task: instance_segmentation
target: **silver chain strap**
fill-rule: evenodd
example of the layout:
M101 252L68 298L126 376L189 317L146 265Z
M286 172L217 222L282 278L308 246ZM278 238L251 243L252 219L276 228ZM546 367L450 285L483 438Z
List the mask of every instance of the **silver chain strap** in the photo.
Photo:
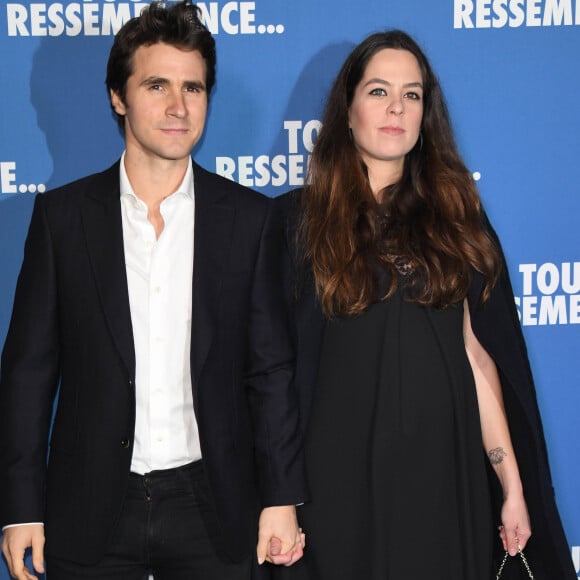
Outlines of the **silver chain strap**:
M534 580L534 577L530 567L524 554L521 548L518 543L518 551L524 565L526 569L528 575L531 580ZM499 569L496 576L496 580L500 580L501 576L503 570L509 555L510 554L506 551L503 559Z

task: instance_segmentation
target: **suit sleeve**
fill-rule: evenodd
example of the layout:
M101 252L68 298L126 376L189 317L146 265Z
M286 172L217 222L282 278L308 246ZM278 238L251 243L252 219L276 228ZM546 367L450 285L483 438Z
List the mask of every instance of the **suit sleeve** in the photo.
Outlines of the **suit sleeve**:
M3 352L0 383L0 525L23 522L42 521L44 517L44 495L48 436L53 402L58 382L59 368L58 313L53 247L45 209L44 196L39 194L36 199L26 242L23 261L16 288L13 312Z
M283 297L282 268L281 255L284 231L276 204L270 203L262 232L252 287L247 360L247 382L252 415L255 427L255 441L258 472L263 506L299 504L307 499L302 440L299 422L298 404L293 379L294 360L289 333L288 314Z

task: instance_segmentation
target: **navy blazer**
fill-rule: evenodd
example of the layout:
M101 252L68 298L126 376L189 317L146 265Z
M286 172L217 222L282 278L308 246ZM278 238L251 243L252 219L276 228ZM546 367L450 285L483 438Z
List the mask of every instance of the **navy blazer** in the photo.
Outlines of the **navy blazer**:
M87 564L100 560L122 506L129 475L135 422L135 358L123 246L118 162L109 169L37 197L26 242L25 255L16 290L14 310L3 354L0 390L0 524L45 521L48 553ZM191 359L194 408L199 428L204 464L228 555L235 561L254 551L259 510L266 505L296 504L306 499L297 405L293 388L293 355L287 331L287 315L281 293L279 260L282 232L270 199L209 172L194 163L195 215ZM58 401L48 449L53 403L59 382Z

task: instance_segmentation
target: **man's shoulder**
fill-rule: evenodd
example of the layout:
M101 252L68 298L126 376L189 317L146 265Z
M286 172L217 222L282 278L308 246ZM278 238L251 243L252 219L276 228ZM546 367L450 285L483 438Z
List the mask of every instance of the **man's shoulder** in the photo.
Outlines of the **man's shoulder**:
M82 198L84 193L114 189L118 191L119 185L119 162L117 162L110 167L102 171L88 175L52 189L42 194L43 202L51 204L56 204L69 202L71 200L78 200Z
M303 187L286 192L275 198L276 211L285 225L286 230L289 232L294 232L300 219L301 208L303 192Z
M282 194L275 198L275 202L280 209L285 213L293 213L299 211L303 194L303 188L298 188L286 192Z
M206 169L194 162L194 178L196 186L200 191L206 191L210 195L221 193L235 200L241 201L242 204L257 207L262 206L266 206L271 202L271 198L263 194Z

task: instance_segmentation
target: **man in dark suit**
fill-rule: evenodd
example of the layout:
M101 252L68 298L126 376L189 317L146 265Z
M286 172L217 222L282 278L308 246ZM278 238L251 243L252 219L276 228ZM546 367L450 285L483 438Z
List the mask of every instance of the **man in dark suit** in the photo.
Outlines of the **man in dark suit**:
M3 354L0 390L0 523L4 531L2 549L14 578L35 578L23 564L24 549L31 547L34 570L42 573L44 550L50 580L106 579L141 580L151 570L157 579L249 580L264 560L289 565L301 557L304 539L297 524L294 505L306 499L296 403L292 383L292 360L277 264L281 233L269 199L208 172L191 161L190 153L202 134L215 73L215 41L200 21L197 8L186 2L167 9L157 3L120 29L108 60L107 81L112 106L125 133L126 149L120 161L109 169L37 197L16 292L13 315ZM58 401L48 448L53 402L59 384Z

